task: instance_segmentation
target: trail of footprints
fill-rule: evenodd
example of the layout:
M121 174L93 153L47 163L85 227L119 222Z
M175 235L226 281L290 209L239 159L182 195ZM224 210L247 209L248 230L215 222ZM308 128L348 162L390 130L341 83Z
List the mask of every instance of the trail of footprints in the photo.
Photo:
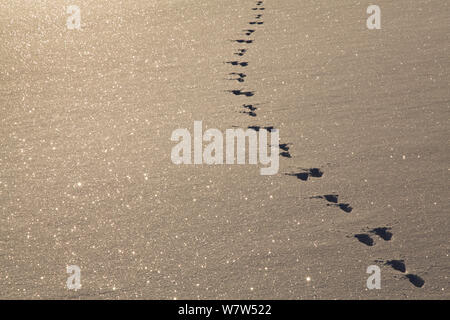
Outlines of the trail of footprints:
M375 246L378 240L389 242L394 237L390 227L378 227L350 236L361 243L369 247ZM392 268L400 273L416 287L421 288L426 283L420 276L407 272L406 266L404 260L376 260L375 262ZM349 214L353 211L353 207L348 203L340 202L338 194L334 193L311 196L310 199L324 201L328 207L334 207L345 214ZM294 177L301 181L307 181L311 179L319 179L323 177L324 173L321 168L299 168L297 172L293 172L285 173L286 176ZM251 36L257 31L256 27L264 24L262 11L265 11L264 1L257 1L256 6L251 9L258 12L254 20L247 23L253 27L250 29L243 29L244 36ZM240 113L245 114L251 117L257 117L257 113L259 104L243 104ZM247 76L244 72L233 70L235 71L229 73L229 80L244 83ZM292 158L290 151L292 143L283 143L279 144L280 152L280 156L287 158ZM254 97L255 91L247 91L243 89L234 89L226 91L236 96ZM233 60L224 62L234 67L243 68L248 66L250 62ZM230 41L241 44L249 45L254 44L255 39L236 39ZM267 126L263 127L257 126L248 126L248 128L257 131L263 128L269 131L273 130L274 126ZM248 52L248 48L240 48L234 54L235 56L242 57Z

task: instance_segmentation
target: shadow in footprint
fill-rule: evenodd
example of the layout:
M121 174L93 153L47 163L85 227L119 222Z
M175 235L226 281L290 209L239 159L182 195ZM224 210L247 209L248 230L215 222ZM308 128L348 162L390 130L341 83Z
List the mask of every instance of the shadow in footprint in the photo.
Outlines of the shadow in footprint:
M246 104L242 105L242 107L247 110L243 111L240 111L240 113L246 114L252 117L256 117L258 115L254 112L258 109L257 108L250 104Z
M258 108L251 104L244 104L242 107L250 111L256 111Z
M318 168L311 168L306 170L310 171L309 172L309 174L312 178L313 177L319 178L323 176L323 172Z
M347 213L348 213L352 212L353 208L348 204L344 203L339 203L341 204L333 205L339 207L341 210Z
M250 129L254 130L258 132L262 129L264 129L270 132L274 130L274 127L272 126L261 127L259 126L248 126L248 129Z
M248 62L231 61L230 61L225 62L228 64L230 64L234 66L239 66L244 67L248 66Z
M419 288L423 287L423 286L425 283L425 281L419 276L412 274L408 274L404 276L415 286Z
M323 198L329 202L336 203L338 203L338 197L340 197L336 194L327 194L329 195L324 195Z
M337 204L338 202L338 197L340 197L336 194L326 194L328 195L314 196L310 198L313 199L323 199L329 202Z
M310 198L313 199L323 199L331 203L326 205L328 206L332 206L337 207L343 211L347 213L353 212L352 211L353 209L349 204L345 203L338 203L338 197L340 197L336 194L326 194L328 195L318 196L314 196Z
M252 117L256 117L257 115L255 112L251 111L240 111L240 113L246 114Z
M376 262L384 262L384 264L390 266L395 270L406 274L403 276L407 279L416 287L421 288L425 283L425 282L420 276L413 274L411 274L407 273L406 267L404 260L389 260L385 262L381 260L376 260Z
M368 246L373 246L374 244L374 240L367 234L357 234L353 236L358 239L357 240L364 244Z
M239 49L238 52L234 53L234 54L239 56L243 56L247 51L246 49Z
M404 260L389 260L385 262L385 265L391 266L393 269L401 272L404 273L406 272L406 266L404 262Z
M254 40L246 40L240 39L238 40L231 40L231 41L239 43L244 43L249 44L253 43Z
M311 168L307 169L300 169L304 171L303 172L293 173L288 173L285 175L294 176L303 181L307 181L309 177L312 177L319 178L323 176L323 172L318 168Z
M309 174L305 172L301 172L303 173L286 173L285 175L291 176L295 176L296 177L300 180L305 181L307 181L309 177Z
M375 228L371 230L369 230L369 232L376 235L380 237L384 240L386 241L390 241L392 239L393 235L389 230L391 230L391 227L378 227L380 228Z
M292 145L292 143L286 143L284 144L279 144L279 148L284 151L288 152L290 149L290 145Z
M228 90L226 91L232 93L237 96L244 95L248 97L250 97L254 95L254 92L253 91L249 91L233 90Z
M290 154L289 150L291 147L289 146L293 144L291 143L281 143L277 146L282 150L283 150L280 154L280 156L287 158L292 158L291 153Z
M292 143L286 143L282 144L279 144L279 149L283 150L280 152L280 156L287 158L292 158L292 157L289 151L290 149L290 145L292 145Z
M246 76L247 75L243 73L239 73L233 72L228 74L232 76L236 76L239 78L233 79L227 79L230 80L235 80L239 82L243 82L245 81L244 79Z

